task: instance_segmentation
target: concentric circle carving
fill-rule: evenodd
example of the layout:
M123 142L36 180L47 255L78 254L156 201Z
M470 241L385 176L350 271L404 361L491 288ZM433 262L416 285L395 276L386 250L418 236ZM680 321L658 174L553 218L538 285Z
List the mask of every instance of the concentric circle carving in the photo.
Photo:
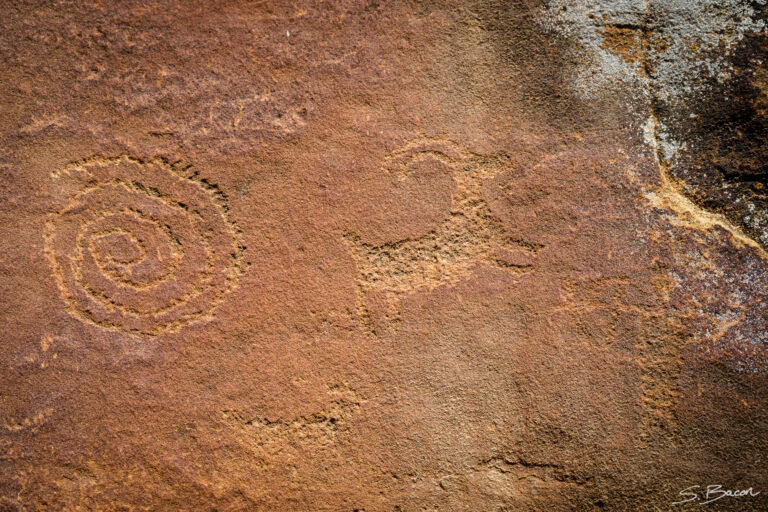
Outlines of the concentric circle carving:
M82 320L106 328L152 334L177 329L193 321L206 318L236 284L240 269L241 248L235 226L228 220L226 203L222 194L213 186L182 174L181 170L160 160L144 161L125 156L113 158L96 158L72 165L54 174L60 180L72 179L75 189L64 207L50 217L46 226L45 249L60 292L71 314Z

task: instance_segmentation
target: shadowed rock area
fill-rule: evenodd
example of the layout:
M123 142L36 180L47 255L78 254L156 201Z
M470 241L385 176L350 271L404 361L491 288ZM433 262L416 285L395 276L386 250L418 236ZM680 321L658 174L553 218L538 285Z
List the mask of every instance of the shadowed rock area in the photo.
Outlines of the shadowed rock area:
M553 511L768 510L768 313L767 7L758 0L345 1L46 2L29 0L0 5L0 138L0 510L391 511Z

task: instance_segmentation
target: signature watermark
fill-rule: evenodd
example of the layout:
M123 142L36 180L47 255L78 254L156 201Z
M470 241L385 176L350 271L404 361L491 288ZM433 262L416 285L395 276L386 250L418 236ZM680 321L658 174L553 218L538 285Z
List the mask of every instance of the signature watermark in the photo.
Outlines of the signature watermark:
M682 504L692 502L698 502L699 505L706 505L725 498L746 498L758 496L761 491L756 491L751 487L744 489L724 489L722 485L708 485L704 486L698 485L693 485L679 492L680 497L687 498L682 500L673 502L672 505Z

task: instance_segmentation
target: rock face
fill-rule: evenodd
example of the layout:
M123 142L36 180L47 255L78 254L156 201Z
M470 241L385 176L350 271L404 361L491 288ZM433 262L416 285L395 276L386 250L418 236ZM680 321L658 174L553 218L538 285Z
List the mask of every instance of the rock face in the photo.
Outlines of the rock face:
M7 2L0 7L1 213L0 510L297 510L360 511L473 510L699 510L708 486L753 492L735 496L710 492L717 510L768 510L768 366L768 186L766 6L758 0L604 0L393 2L376 1L274 2L217 0L188 2Z

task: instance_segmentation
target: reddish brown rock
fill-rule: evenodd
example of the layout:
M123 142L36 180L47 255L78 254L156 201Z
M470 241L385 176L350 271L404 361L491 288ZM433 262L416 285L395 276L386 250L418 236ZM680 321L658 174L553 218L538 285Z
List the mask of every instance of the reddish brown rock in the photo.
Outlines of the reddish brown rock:
M0 152L1 286L0 510L627 510L670 510L689 486L753 489L755 496L726 497L708 506L725 510L766 509L766 346L768 275L762 228L743 216L765 214L758 170L762 138L725 150L742 127L763 123L764 71L751 56L763 50L761 11L747 2L727 1L716 12L724 34L690 32L710 2L442 2L232 2L10 3L2 6ZM715 130L717 113L730 111L724 99L703 123L683 122L727 88L749 112ZM742 81L694 80L690 97L683 87L687 74L750 61ZM713 170L726 152L748 197L735 195ZM705 53L687 55L680 49L690 39ZM719 142L694 155L710 132Z

